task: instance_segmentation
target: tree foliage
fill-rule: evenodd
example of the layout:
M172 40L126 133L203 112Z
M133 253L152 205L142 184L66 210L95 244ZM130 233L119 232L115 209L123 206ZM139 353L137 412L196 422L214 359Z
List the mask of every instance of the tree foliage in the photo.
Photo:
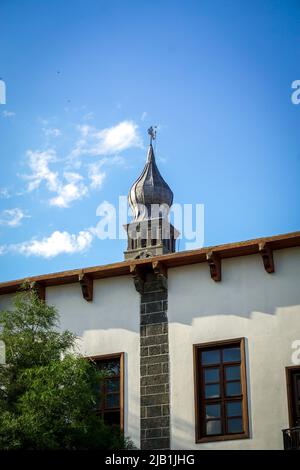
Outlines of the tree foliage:
M34 291L27 289L17 294L14 299L14 309L0 312L0 339L4 342L6 349L6 364L0 364L0 449L111 449L131 446L130 442L125 440L119 431L105 425L99 416L95 413L95 409L101 376L94 365L75 352L76 337L69 331L59 332L59 316L55 308L40 300Z

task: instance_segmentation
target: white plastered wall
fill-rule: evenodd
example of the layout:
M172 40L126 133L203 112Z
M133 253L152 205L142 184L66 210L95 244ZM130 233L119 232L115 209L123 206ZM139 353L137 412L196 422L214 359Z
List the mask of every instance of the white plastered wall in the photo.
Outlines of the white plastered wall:
M131 276L123 276L94 281L94 297L92 302L84 301L79 283L46 288L46 299L49 304L56 307L60 315L60 323L61 329L69 329L79 337L78 345L84 355L89 356L102 355L123 352L125 353L125 388L124 421L125 435L130 437L139 447L140 435L140 355L139 332L139 296L134 287ZM12 296L0 296L0 308L9 308Z
M204 263L169 269L169 292L168 305L170 357L171 407L171 445L173 449L282 449L282 429L288 427L288 417L285 367L292 364L292 342L300 338L300 248L292 248L274 252L275 266L275 274L269 274L264 270L261 258L257 255L222 260L222 282L216 283L211 279L208 266ZM200 444L195 443L194 385L193 370L193 344L241 337L246 337L246 344L250 429L251 437L248 439Z

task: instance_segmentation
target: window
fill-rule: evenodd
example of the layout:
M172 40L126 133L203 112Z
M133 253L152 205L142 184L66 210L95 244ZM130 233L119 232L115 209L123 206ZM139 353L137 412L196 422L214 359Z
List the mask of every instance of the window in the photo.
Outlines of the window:
M124 415L123 410L124 396L123 397L124 390L124 353L112 354L113 355L90 357L95 363L98 369L104 373L104 377L99 386L99 401L97 404L97 413L101 415L107 424L120 426L120 429L123 430L124 424Z
M300 366L292 366L286 368L287 384L288 397L289 417L290 427L300 426Z
M196 433L196 442L201 442L245 438L249 437L248 424L247 395L244 338L234 340L196 345L194 347L195 389Z

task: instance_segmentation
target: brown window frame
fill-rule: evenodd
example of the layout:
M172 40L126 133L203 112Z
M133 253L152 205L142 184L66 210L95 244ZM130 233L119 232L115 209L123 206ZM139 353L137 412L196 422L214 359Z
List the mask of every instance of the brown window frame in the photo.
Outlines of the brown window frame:
M120 431L124 433L124 356L125 356L124 352L119 352L121 353L116 353L103 355L89 356L87 359L91 360L96 362L107 361L119 358L120 362L120 375L115 377L120 377L120 405L117 409L120 409ZM115 409L110 409L110 411L115 410L117 410Z
M289 366L285 368L286 373L287 395L288 408L289 422L289 427L292 428L296 426L295 421L294 402L293 404L294 398L294 394L293 389L292 378L293 372L298 371L300 372L300 365L292 365L294 366Z
M245 344L245 338L236 338L227 340L196 344L193 346L194 368L194 388L195 410L195 442L199 443L243 439L249 438L249 425L248 406L247 383L246 367ZM202 378L203 367L199 358L202 351L226 348L240 346L241 357L240 361L234 361L232 364L239 362L241 375L240 379L241 387L241 394L236 397L231 397L227 400L221 391L221 398L215 400L215 403L221 403L221 408L225 406L226 401L242 401L242 414L243 432L217 435L206 435L203 431L203 425L204 421L203 414L204 407L206 402L213 404L213 402L204 398L203 389L204 384ZM224 390L223 364L221 364L221 390ZM225 422L224 415L221 418L221 425ZM225 366L231 366L230 361Z

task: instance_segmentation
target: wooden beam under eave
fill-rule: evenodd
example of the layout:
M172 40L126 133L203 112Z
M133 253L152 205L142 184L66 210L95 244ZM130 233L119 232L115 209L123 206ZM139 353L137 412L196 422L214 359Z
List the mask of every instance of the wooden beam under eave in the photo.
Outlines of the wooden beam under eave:
M168 271L166 266L163 262L159 261L155 260L157 261L152 261L152 268L157 280L160 282L161 288L165 290L167 289L167 285Z
M83 298L87 301L92 301L93 299L93 279L90 275L89 277L87 274L80 273L82 274L79 274L79 282L81 287Z
M214 252L210 251L206 254L206 258L210 269L210 274L212 279L216 282L220 282L221 280L221 260L219 256Z
M145 274L140 266L136 265L137 264L133 264L131 265L130 266L130 273L132 276L136 290L141 294L144 292Z
M267 242L262 242L260 243L259 244L259 253L261 254L264 266L265 269L267 273L274 273L275 271L274 259L273 254L273 250Z
M166 279L168 276L167 268L166 266L163 262L159 261L152 261L152 268L155 274L157 275L164 276Z
M30 283L30 289L34 290L36 293L40 300L45 301L46 297L46 292L45 285L44 285L38 282L34 281Z

